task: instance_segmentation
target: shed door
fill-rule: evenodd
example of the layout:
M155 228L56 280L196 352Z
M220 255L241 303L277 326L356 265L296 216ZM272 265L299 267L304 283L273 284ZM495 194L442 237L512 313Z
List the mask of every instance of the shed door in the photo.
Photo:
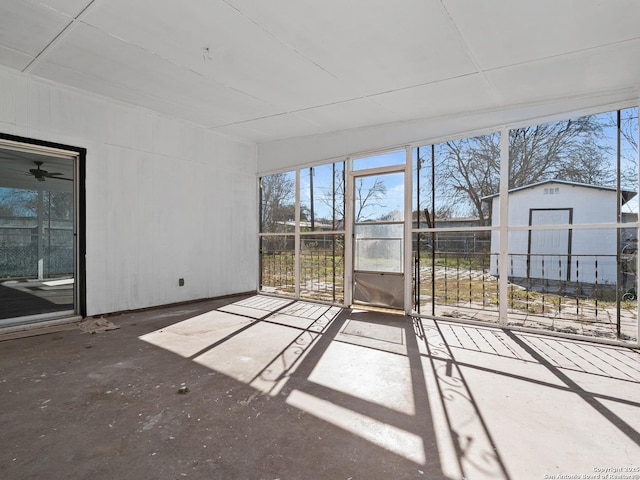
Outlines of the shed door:
M566 228L560 228L549 230L531 230L529 236L529 267L528 274L529 278L556 280L570 280L569 263L571 240L571 230ZM572 224L572 209L530 209L530 226L567 225Z

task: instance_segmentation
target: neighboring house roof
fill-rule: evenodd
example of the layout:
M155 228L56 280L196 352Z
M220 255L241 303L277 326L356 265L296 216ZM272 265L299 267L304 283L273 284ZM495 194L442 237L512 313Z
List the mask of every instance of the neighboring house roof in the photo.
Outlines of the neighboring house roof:
M613 187L595 185L569 181L554 179L535 183L515 188L509 190L509 194L528 189L536 188L543 185L556 184L566 185L574 187L592 188L595 189L616 192L617 188ZM623 205L636 196L637 192L622 190ZM481 198L481 201L491 200L501 194L496 193Z

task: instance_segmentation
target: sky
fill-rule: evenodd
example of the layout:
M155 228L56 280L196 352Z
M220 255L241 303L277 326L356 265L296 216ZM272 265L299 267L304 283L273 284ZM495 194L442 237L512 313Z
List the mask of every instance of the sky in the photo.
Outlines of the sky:
M326 164L319 166L313 167L313 180L315 196L314 201L314 210L316 218L331 218L332 164ZM386 199L383 206L385 211L396 210L403 211L404 200L403 196L404 188L402 175L386 175L373 177L362 177L365 187L372 185L376 178L384 180L387 192ZM403 166L406 159L405 149L392 152L353 159L353 169L356 174L365 170L393 165ZM623 170L638 161L638 154L631 144L623 138L621 143L622 165ZM310 204L310 168L303 168L300 175L301 185L300 195L302 205L308 208ZM622 111L622 118L630 122L637 133L638 127L637 108L630 108ZM605 130L602 142L615 147L616 143L616 127L610 127ZM638 212L638 196L624 206L624 211ZM615 117L615 112L606 112L598 115L603 121L612 121ZM633 184L623 184L623 189L637 190ZM610 165L615 166L615 153L608 158ZM337 162L336 169L339 173L343 168L343 162ZM295 180L295 172L289 172L290 178ZM415 148L412 154L415 160ZM463 204L461 211L465 209Z
M380 179L386 187L385 201L376 201L378 207L385 211L398 210L403 211L404 199L404 184L402 174L392 174L360 177L363 187L362 191L366 194L367 190L374 184L376 179ZM330 198L333 187L332 177L333 173L332 164L318 166L313 168L313 180L315 196L314 209L316 218L331 218ZM355 159L353 161L355 173L359 173L367 169L376 168L393 165L399 165L402 169L406 158L405 150L390 153ZM310 168L302 168L301 173L301 204L308 207L310 203ZM343 163L339 161L335 166L339 177L343 168ZM364 215L371 214L374 208L368 208ZM377 212L376 216L381 215Z

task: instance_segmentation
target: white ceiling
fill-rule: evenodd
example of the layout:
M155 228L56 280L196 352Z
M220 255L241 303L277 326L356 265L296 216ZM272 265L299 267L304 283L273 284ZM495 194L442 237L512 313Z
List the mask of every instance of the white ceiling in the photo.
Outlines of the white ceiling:
M187 0L1 0L0 5L0 64L46 79L185 119L236 137L261 142L410 120L494 110L557 100L572 96L594 96L613 91L629 91L629 99L640 95L640 0L483 0Z

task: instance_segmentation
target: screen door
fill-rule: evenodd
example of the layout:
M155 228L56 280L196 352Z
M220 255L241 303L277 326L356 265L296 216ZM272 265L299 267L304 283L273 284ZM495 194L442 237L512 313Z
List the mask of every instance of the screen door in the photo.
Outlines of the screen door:
M353 178L354 215L353 296L354 303L402 309L404 300L404 171L369 175L358 175Z

